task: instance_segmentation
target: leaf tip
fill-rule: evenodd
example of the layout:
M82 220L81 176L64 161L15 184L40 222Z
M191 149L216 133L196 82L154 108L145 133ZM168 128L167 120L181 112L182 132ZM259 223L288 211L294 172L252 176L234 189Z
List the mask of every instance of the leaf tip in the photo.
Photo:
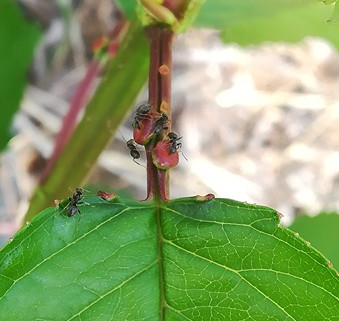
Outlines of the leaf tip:
M208 194L207 194L204 196L197 195L196 198L197 201L207 201L211 200L215 198L215 195L211 193L210 193Z

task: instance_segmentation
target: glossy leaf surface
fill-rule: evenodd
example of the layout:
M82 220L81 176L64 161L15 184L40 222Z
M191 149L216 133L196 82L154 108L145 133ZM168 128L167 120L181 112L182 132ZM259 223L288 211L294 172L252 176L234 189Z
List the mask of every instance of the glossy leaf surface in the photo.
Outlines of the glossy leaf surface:
M339 314L338 301L338 280L335 270L329 267L325 258L293 233L279 226L278 213L266 207L251 205L230 200L218 199L199 201L195 198L177 199L159 207L152 203L143 203L123 200L117 197L110 201L103 200L98 197L84 197L85 203L77 205L82 213L67 217L67 207L45 210L23 229L0 251L0 303L1 319L6 320L228 320L335 320Z

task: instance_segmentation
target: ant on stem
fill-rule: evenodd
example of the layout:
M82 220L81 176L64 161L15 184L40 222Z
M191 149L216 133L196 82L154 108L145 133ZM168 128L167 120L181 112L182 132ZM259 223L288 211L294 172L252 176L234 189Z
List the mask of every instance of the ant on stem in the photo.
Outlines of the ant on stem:
M170 145L169 152L170 154L174 154L178 149L182 147L182 143L178 142L182 137L178 137L178 135L176 133L172 132L171 131L168 135L170 141Z
M126 144L128 149L129 149L131 157L132 157L134 162L139 165L142 166L135 160L140 158L140 154L136 147L136 143L135 143L134 139L129 139Z
M166 114L162 113L160 117L160 118L155 121L154 130L153 129L154 134L158 134L161 130L166 129L168 128L164 127L164 125L169 121L168 116Z
M132 123L132 127L140 130L140 123L143 119L147 117L151 109L151 105L149 104L141 104L136 110L136 115L134 119L134 122Z

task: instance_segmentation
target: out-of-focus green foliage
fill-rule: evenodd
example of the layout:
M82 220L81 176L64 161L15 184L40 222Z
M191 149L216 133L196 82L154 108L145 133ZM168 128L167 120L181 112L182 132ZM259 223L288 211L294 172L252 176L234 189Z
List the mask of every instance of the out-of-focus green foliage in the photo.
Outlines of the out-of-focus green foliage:
M1 112L0 117L0 150L5 147L10 137L10 124L14 114L18 107L26 82L26 76L29 64L31 63L35 47L40 37L40 31L36 26L26 21L20 11L19 7L13 1L5 0L1 0L0 3L0 92Z
M127 0L129 1L123 0L113 0L122 11L127 18L130 19L135 15L135 9L137 5L137 1L135 0Z
M337 3L334 7L334 0L305 0L301 1L291 0L209 0L205 1L194 22L194 26L213 28L221 30L221 37L224 42L234 42L242 45L257 44L266 41L283 41L294 42L299 41L307 36L318 36L329 40L339 48L338 25L333 22L337 22L339 15L339 9ZM138 1L130 1L116 0L129 18L135 9Z
M274 14L256 19L244 20L234 24L222 32L221 38L226 42L235 42L243 45L256 44L266 41L279 41L296 42L301 40L307 36L316 36L324 38L331 41L339 49L339 39L338 35L339 27L337 24L328 22L332 15L333 10L333 6L325 6L320 3L316 4L310 5L274 13Z
M207 27L221 30L225 30L240 22L248 21L268 17L281 12L288 11L292 12L296 9L301 7L303 8L311 2L314 3L314 0L307 0L302 2L293 0L214 0L207 0L204 4L195 22L195 26L200 27ZM319 19L321 19L320 15Z
M316 216L312 217L305 215L298 217L289 228L299 233L301 237L308 241L316 248L320 251L333 263L335 267L339 267L339 213L323 213Z

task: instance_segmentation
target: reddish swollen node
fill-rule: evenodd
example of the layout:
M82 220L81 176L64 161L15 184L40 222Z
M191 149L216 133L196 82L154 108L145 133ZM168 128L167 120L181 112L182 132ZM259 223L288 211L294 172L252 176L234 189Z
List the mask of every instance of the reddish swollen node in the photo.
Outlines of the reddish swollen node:
M143 118L142 120L138 122L138 127L140 128L134 128L133 131L133 135L134 139L137 144L143 145L147 144L152 137L153 135L155 121L154 118L149 115L148 116Z
M168 169L174 167L178 164L179 160L179 156L177 151L173 152L175 153L170 153L171 144L169 140L163 140L158 142L152 152L152 155L153 163L157 168L164 169Z

